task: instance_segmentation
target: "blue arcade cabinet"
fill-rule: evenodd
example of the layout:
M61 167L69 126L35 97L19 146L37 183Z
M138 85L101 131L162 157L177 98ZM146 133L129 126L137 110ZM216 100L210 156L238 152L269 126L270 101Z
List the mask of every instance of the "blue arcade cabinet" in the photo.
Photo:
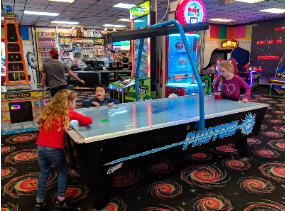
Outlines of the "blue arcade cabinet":
M173 34L168 36L166 40L166 47L167 59L165 68L166 74L165 73L166 81L166 86L165 97L169 97L171 95L175 94L179 96L191 95L198 92L198 88L193 71L186 53L185 47L179 34ZM195 68L199 69L198 68L199 50L199 44L200 34L185 34L191 53L194 62Z

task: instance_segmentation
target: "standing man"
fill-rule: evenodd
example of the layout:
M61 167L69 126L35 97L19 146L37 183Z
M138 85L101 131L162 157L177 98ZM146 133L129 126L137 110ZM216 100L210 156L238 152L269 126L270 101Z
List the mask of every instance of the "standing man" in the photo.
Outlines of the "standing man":
M67 88L67 82L65 78L64 73L67 73L74 78L83 84L85 84L85 81L80 79L80 78L71 71L67 65L62 62L58 61L59 55L58 56L58 52L55 48L50 51L50 60L52 60L48 62L43 64L43 70L42 74L41 83L42 86L46 86L46 79L48 84L50 88L51 95L52 97L59 91Z

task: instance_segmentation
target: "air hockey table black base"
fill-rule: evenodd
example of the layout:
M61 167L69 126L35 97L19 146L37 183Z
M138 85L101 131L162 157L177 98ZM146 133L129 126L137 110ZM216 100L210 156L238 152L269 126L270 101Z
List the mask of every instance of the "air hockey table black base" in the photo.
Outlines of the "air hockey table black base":
M175 160L184 156L203 151L234 142L237 150L240 157L248 157L247 138L258 135L267 108L265 107L249 111L226 115L205 120L205 133L196 129L196 122L192 122L156 129L134 134L83 144L77 144L66 134L65 148L73 167L79 167L85 183L87 184L98 183L132 171L137 170L164 162Z

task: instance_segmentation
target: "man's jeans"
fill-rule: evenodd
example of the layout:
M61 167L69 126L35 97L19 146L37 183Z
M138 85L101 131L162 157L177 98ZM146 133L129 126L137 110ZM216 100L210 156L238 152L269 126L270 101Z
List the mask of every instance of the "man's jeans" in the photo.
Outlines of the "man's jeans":
M68 177L68 169L65 155L63 149L55 148L44 146L38 145L38 160L40 168L40 174L38 180L38 185L36 201L40 201L44 200L45 196L45 190L48 179L50 176L50 167L51 169L52 164L56 167L58 174L58 196L65 196L66 192L66 185Z

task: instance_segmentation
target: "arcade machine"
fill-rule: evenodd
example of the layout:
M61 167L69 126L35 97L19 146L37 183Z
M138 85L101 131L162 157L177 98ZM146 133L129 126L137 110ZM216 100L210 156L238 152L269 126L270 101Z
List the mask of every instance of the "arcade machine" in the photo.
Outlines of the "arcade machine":
M135 81L129 77L127 75L126 77L122 77L119 81L115 81L115 82L109 84L108 88L109 90L109 94L110 98L114 99L118 99L120 102L121 103L125 103L126 101L125 96L128 94L129 90L133 88L135 84Z
M139 80L139 96L140 100L148 99L152 98L156 98L155 83L156 85L155 76L156 78L155 71L155 38L145 38L143 47L144 45L142 56L142 62L140 63ZM150 1L147 1L135 7L130 9L130 13L131 27L132 30L138 29L142 29L155 23L155 12L150 12ZM137 64L140 41L141 40L137 39L131 41L132 63L132 76L135 77L135 71ZM131 101L136 101L136 96L134 87L131 87L125 99Z
M22 45L17 23L16 15L12 13L12 7L7 6L4 20L5 44L6 53L5 57L6 71L6 76L5 85L1 87L1 135L18 133L37 130L36 117L42 112L43 106L43 98L45 94L45 89L39 88L34 84L29 83L28 75L24 58Z
M1 38L1 85L3 85L5 81L6 73L5 56L6 58L5 51L5 38Z
M160 98L174 97L177 96L191 95L198 92L198 87L189 60L187 56L185 47L179 34L172 34L170 35L156 38L157 60L157 81L156 89ZM177 6L175 14L175 18L183 25L189 25L196 23L204 22L206 17L206 10L204 4L200 1L185 0L187 1L180 1ZM185 34L194 62L194 66L198 69L200 35L195 32L191 32ZM168 19L172 19L170 15Z
M167 36L166 41L167 63L165 70L165 74L167 78L165 78L166 84L165 97L169 97L170 94L175 94L179 96L192 95L193 93L197 93L198 88L193 71L189 62L187 58L185 47L183 45L180 35L176 34ZM196 68L198 68L198 58L199 54L198 50L200 35L196 34L185 34L186 37L191 50L192 55Z
M211 80L215 83L217 68L218 63L223 61L224 60L230 60L233 65L236 74L243 78L248 85L252 88L258 88L259 84L259 78L260 74L256 71L248 67L249 59L249 51L246 50L242 48L238 47L238 41L234 40L229 40L222 42L222 47L216 49L212 52L209 64L205 68L200 71L204 75L208 75L213 79Z
M274 93L282 95L285 97L285 53L284 55L280 60L277 66L276 70L275 77L273 77L269 78L269 84L268 82L269 87L268 91L270 95L271 94L275 94Z

